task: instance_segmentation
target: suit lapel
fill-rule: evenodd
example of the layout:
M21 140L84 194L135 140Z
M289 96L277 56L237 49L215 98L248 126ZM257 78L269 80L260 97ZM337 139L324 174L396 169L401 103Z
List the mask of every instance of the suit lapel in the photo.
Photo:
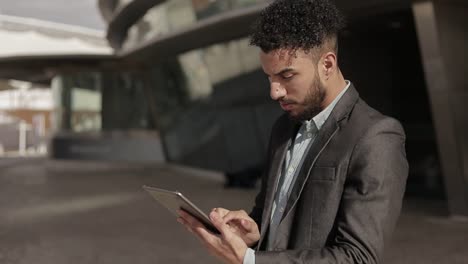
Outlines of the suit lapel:
M333 138L335 134L339 131L339 124L349 113L355 104L358 98L358 94L352 83L346 92L337 104L327 120L318 133L316 138L305 157L304 162L300 170L290 194L282 219L286 217L297 202L310 174L312 168L322 152Z
M282 219L289 213L292 208L299 198L303 188L309 176L311 168L312 168L320 154L326 147L338 130L338 125L334 122L326 122L318 134L313 144L306 155L304 162L298 174L290 194Z

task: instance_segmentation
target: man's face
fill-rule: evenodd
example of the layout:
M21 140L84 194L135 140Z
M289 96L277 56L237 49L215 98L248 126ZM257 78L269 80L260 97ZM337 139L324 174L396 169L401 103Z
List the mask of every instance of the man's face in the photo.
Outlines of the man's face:
M294 54L288 50L284 49L282 50L277 50L266 53L261 52L260 57L261 63L264 71L268 76L270 83L270 95L273 100L278 101L282 109L288 113L291 119L299 121L309 120L319 113L322 109L322 105L326 94L326 91L320 79L317 69L317 63L313 58L312 53L306 53L301 50L297 50Z

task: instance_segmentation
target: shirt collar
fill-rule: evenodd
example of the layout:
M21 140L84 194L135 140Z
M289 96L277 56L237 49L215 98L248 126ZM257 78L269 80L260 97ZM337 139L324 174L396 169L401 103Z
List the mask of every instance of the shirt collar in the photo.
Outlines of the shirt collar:
M307 133L312 131L315 130L315 126L318 132L318 130L320 130L323 125L328 118L334 108L338 102L350 86L351 82L347 80L346 81L346 86L334 100L324 109L318 114L310 120L303 121L303 125L305 125ZM314 124L311 123L313 122Z

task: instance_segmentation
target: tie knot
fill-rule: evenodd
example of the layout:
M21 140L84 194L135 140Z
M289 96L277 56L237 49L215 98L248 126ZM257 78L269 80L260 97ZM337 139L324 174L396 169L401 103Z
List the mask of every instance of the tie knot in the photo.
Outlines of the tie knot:
M318 129L313 119L309 121L306 121L306 131L310 133L314 133L315 134L318 130Z

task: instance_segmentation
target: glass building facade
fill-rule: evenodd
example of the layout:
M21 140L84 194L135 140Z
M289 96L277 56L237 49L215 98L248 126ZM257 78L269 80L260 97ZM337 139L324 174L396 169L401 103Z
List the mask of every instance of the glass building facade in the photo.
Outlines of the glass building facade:
M121 144L123 139L144 137L140 144L127 145L122 151L103 151L101 157L108 157L116 153L128 153L120 158L137 157L141 159L156 156L154 149L161 148L163 159L169 162L222 171L231 174L262 166L271 126L282 111L268 96L268 81L260 67L256 48L248 45L248 25L269 1L187 0L147 1L136 0L128 1L101 0L109 23L108 38L122 64L88 72L60 74L56 79L56 95L60 103L55 112L59 123L58 131L75 131L77 135L98 133L101 137L110 138L121 135L113 144ZM349 15L348 28L340 37L340 70L354 83L363 99L378 110L401 121L407 134L406 144L410 170L407 193L441 197L448 195L451 211L466 214L468 200L461 196L466 195L465 144L464 137L466 116L462 110L464 94L460 70L466 69L450 51L457 50L455 43L465 43L466 36L459 31L461 14L452 4L433 1L418 3L399 1L369 0L357 2L337 0L337 5ZM147 147L152 139L161 143ZM441 34L432 25L445 29ZM430 43L442 42L441 48ZM437 16L444 18L451 23L442 22ZM99 149L91 153L101 153Z
M184 52L136 66L99 71L64 74L56 77L55 85L60 104L56 111L61 128L83 135L112 135L118 133L138 133L142 134L152 131L161 139L165 160L191 166L217 170L229 173L235 173L248 169L261 167L264 157L272 124L281 113L280 108L269 99L268 82L260 67L257 48L250 45L247 36L242 37L188 50ZM225 12L243 8L256 4L262 1L166 1L149 9L128 31L119 53L134 49L161 36L182 31L198 22ZM117 4L116 9L122 8L129 3L124 1ZM249 159L244 158L249 152Z

